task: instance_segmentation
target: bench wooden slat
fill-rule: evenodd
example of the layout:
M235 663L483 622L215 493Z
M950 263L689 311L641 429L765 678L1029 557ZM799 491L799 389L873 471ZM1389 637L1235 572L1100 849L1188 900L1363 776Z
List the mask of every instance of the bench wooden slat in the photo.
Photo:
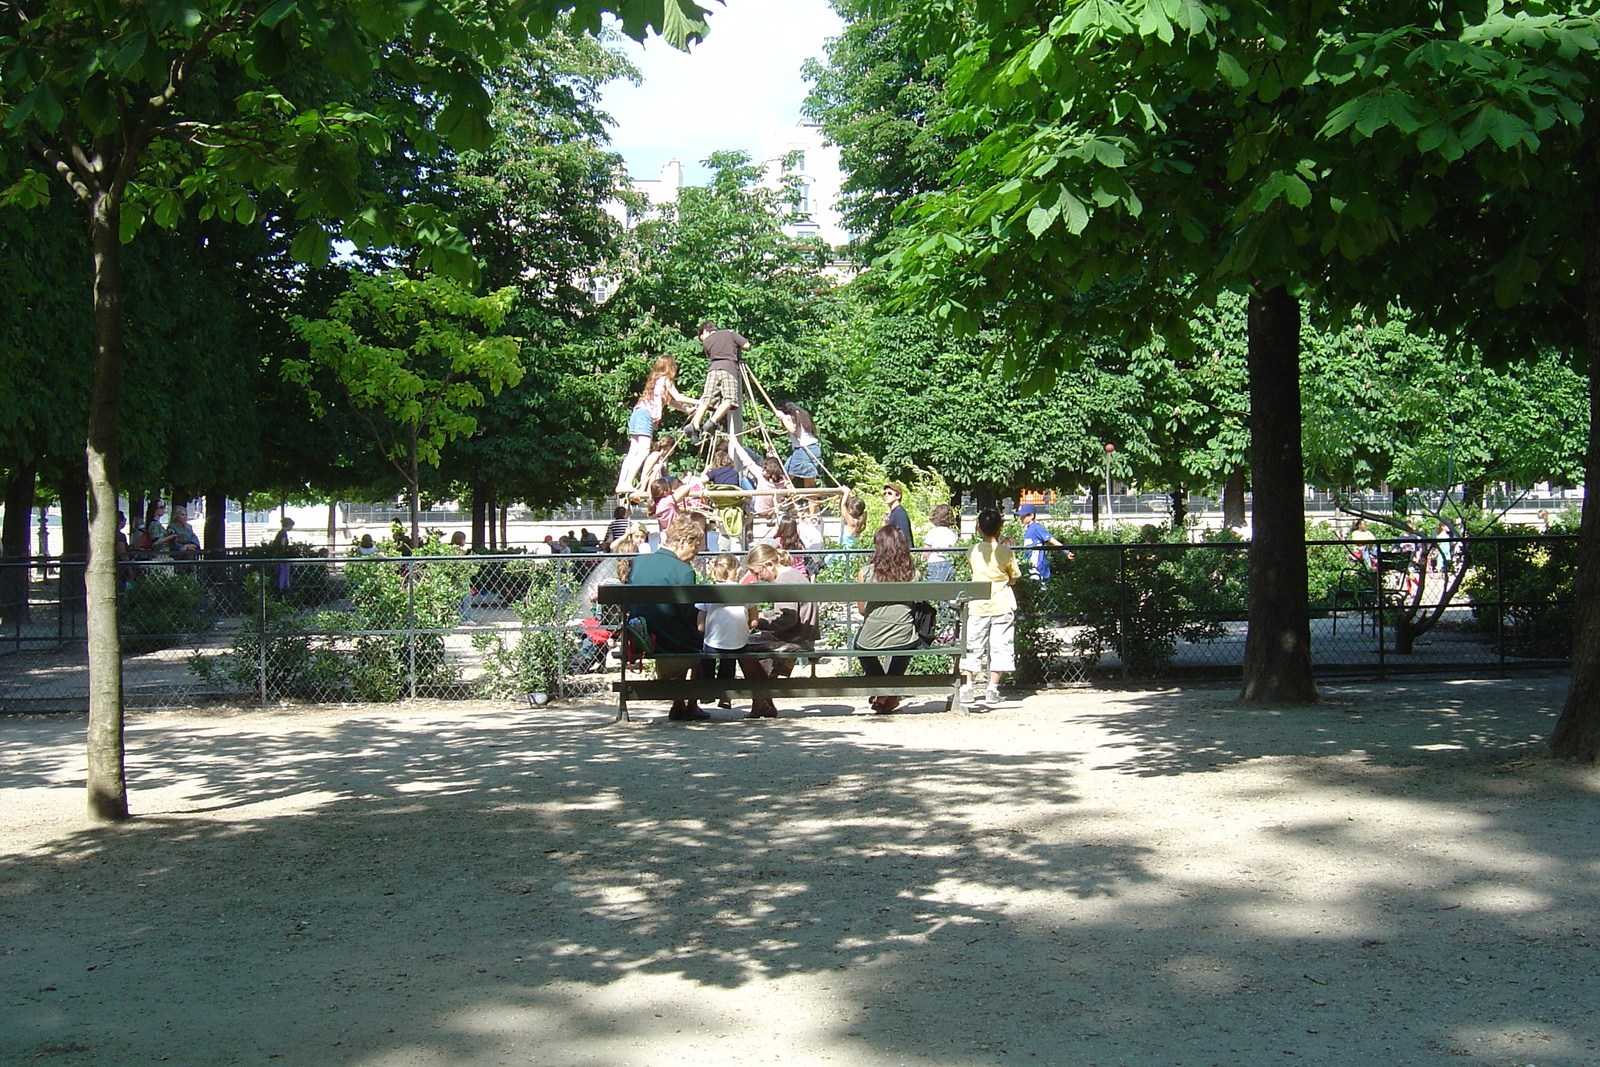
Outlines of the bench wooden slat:
M929 692L953 693L962 676L955 674L930 675L772 678L759 680L739 679L725 681L709 680L632 680L613 683L612 688L626 700L666 700L689 699L706 700L729 695L765 696L774 698L894 694Z
M866 583L852 582L808 583L754 583L746 585L716 584L679 585L601 585L598 590L598 601L603 604L691 604L700 603L755 604L775 602L802 603L854 602L943 601L986 599L992 590L986 582L900 582Z

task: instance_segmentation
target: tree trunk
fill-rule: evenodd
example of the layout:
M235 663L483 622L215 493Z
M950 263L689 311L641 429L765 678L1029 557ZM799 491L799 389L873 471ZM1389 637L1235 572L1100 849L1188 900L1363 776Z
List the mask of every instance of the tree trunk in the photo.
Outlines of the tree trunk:
M95 354L86 453L90 500L90 549L86 577L88 608L89 716L87 739L87 803L90 816L101 821L119 821L129 816L125 777L123 725L123 695L116 579L116 486L119 469L119 417L124 355L123 284L121 269L120 205L113 191L97 191L91 205L91 242L94 271L93 293Z
M1548 746L1551 756L1588 763L1600 763L1600 501L1600 369L1600 204L1591 204L1587 219L1586 258L1582 281L1589 383L1589 436L1585 462L1585 490L1579 537L1573 649L1568 693Z
M1304 520L1304 488L1299 371L1300 308L1297 300L1281 285L1250 297L1248 313L1248 348L1253 499L1248 630L1245 649L1242 701L1254 703L1313 703L1319 700L1311 665Z
M89 535L85 477L79 471L68 471L58 483L58 492L60 497L62 538L61 596L63 609L82 610L85 602L86 581L84 563L88 553Z
M1095 529L1100 528L1101 515L1100 511L1101 501L1101 496L1098 487L1091 483L1090 488L1090 503L1092 524Z
M407 486L410 526L410 540L413 550L420 546L420 470L416 438L417 434L413 433L410 441L408 463L408 482Z
M485 535L488 524L487 495L485 488L480 482L471 488L472 499L471 544L473 552L483 551L487 544Z
M1223 485L1222 500L1223 523L1226 528L1238 530L1244 526L1246 521L1245 499L1246 493L1246 470L1242 467L1236 467L1229 472Z
M5 565L0 571L0 619L6 626L20 626L32 620L29 599L29 530L36 488L36 467L32 462L14 467L6 486L4 523L0 538L0 557Z
M1174 532L1181 533L1185 530L1187 515L1187 490L1182 486L1177 486L1170 491L1171 508L1171 528Z
M205 493L205 518L202 535L205 553L209 557L220 557L224 555L226 547L226 492L214 489Z
M337 513L337 501L330 500L328 504L327 531L327 539L328 553L330 557L336 555Z
M498 542L501 552L507 551L508 543L509 517L509 505L502 505L498 507L499 523L499 538Z

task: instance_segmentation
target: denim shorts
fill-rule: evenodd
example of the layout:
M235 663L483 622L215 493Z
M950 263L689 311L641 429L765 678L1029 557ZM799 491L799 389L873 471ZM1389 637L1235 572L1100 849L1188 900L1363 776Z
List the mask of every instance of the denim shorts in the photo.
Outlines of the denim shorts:
M628 422L628 435L633 436L651 436L654 432L656 424L649 411L641 406L636 406L631 412Z
M804 478L817 478L820 474L820 458L817 450L819 446L812 445L796 448L784 464L784 471L793 477Z

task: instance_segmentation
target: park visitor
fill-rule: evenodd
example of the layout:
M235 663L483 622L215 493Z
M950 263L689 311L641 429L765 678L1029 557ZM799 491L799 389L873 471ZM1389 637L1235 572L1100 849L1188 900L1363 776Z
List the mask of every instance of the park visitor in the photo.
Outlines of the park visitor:
M645 623L656 658L657 678L679 681L687 676L703 648L697 624L698 613L693 603L633 605L634 613ZM697 578L691 562L703 547L703 531L699 523L686 515L675 518L663 535L661 547L653 552L635 556L627 581L627 585L696 585ZM673 701L667 718L674 721L703 721L712 718L694 699L680 698Z
M690 420L689 431L691 440L697 439L702 426L714 427L727 415L740 407L741 394L740 375L743 352L751 348L751 342L733 330L719 329L713 321L705 321L700 326L698 336L709 363L704 389Z
M947 503L935 506L930 515L932 526L923 539L924 547L937 550L929 552L926 557L928 580L943 582L953 580L954 566L945 550L955 547L959 539L958 533L953 527L955 519L953 510Z
M1016 601L1013 587L1020 577L1020 569L1010 548L1001 543L1002 519L997 509L981 510L976 520L980 539L969 552L972 580L990 583L990 596L967 604L967 651L959 665L963 676L962 703L971 707L975 702L974 682L986 659L989 673L984 703L992 705L1000 701L999 685L1003 674L1014 669L1014 624Z
M887 651L911 650L919 645L913 618L913 603L909 600L858 602L855 607L862 615L862 622L853 643L858 650ZM909 543L898 527L886 523L874 534L874 550L869 562L859 570L857 580L861 582L910 582L916 578L916 567L911 557ZM910 654L890 657L861 657L861 665L868 676L899 676L904 674L912 659ZM879 695L871 698L870 705L877 714L891 713L897 709L903 698L895 695Z
M888 512L885 522L900 529L908 545L915 542L909 517L902 504L903 490L897 483L889 483L884 487L883 496Z
M685 412L693 411L695 402L677 390L676 381L678 370L676 359L671 354L663 354L656 359L628 421L629 446L617 479L615 491L619 497L627 497L635 491L635 484L650 453L653 436L668 405Z
M737 653L745 650L752 625L758 613L756 605L712 603L696 604L699 613L698 623L702 636L702 651L711 657L719 653ZM723 554L715 558L707 569L707 576L713 584L738 586L742 566L736 556ZM702 661L699 677L727 682L735 677L737 660L708 658ZM718 701L720 707L732 708L732 701L725 697Z
M1018 520L1024 524L1023 535L1023 546L1025 550L1032 549L1028 559L1032 565L1035 576L1041 581L1047 581L1051 576L1051 568L1047 552L1043 551L1046 546L1062 547L1062 543L1051 534L1046 527L1037 521L1035 505L1025 504L1017 509Z

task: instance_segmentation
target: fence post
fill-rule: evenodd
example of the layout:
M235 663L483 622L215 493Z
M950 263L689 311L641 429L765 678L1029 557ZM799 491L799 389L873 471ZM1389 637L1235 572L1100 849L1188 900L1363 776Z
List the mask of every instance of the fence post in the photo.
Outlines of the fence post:
M1117 584L1118 590L1119 654L1122 664L1122 677L1125 682L1130 676L1127 648L1128 629L1130 625L1127 610L1127 601L1128 583L1126 571L1126 545L1118 544L1117 549L1118 571ZM1107 489L1109 509L1110 494L1108 481Z
M415 610L416 558L413 554L408 561L406 573L407 607L408 689L410 699L415 700L417 696L417 680L415 659L416 653L416 614Z
M268 698L267 671L268 627L267 598L268 572L264 570L259 575L259 619L258 642L258 685L261 703L265 704Z
M1386 650L1384 638L1384 608L1385 604L1384 587L1384 553L1382 543L1376 541L1374 549L1375 555L1374 580L1375 584L1374 619L1378 665L1378 680L1386 680Z
M1505 676L1506 662L1505 616L1506 606L1504 599L1503 539L1497 536L1494 541L1496 558L1495 571L1495 588L1498 660L1502 677Z

